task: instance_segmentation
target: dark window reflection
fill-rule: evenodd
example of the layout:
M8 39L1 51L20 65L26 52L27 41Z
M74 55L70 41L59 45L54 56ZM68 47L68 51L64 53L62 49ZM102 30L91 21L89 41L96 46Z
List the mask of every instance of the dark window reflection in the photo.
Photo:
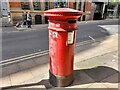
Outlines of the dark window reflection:
M39 0L34 0L33 4L34 8L34 10L41 10L41 6Z
M64 8L68 7L68 5L67 0L54 0L54 8Z
M29 2L21 2L21 8L24 10L29 10L30 9Z

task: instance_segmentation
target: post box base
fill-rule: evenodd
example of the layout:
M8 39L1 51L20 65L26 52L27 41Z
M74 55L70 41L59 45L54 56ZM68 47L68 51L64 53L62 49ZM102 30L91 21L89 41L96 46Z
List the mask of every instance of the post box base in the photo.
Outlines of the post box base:
M73 74L73 73L68 76L61 76L53 75L49 70L49 81L51 85L58 87L62 87L69 86L71 83L72 85L73 79L74 81Z

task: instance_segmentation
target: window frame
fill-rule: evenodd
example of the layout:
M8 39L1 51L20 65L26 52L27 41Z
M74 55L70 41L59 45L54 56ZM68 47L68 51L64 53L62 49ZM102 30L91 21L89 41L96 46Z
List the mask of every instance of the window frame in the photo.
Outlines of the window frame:
M54 0L53 6L55 7L53 8L58 8L58 6L60 2L64 2L65 7L67 8L68 6L68 0Z
M45 10L49 10L50 9L50 0L45 0ZM46 5L46 3L48 4ZM47 6L48 5L48 6Z
M21 2L21 9L24 10L30 10L30 3L29 2ZM28 8L25 8L25 4L26 3L27 3L26 7L28 4ZM24 6L24 7L22 6L23 4Z
M35 1L35 0L33 2L33 6L34 10L41 10L41 3L36 1L36 2ZM36 7L35 9L35 2L36 4L37 2L39 8Z

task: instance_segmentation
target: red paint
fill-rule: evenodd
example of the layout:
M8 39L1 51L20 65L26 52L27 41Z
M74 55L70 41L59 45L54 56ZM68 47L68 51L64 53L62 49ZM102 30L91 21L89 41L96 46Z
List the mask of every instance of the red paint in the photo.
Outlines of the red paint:
M73 71L74 54L74 48L76 37L77 23L68 23L68 20L76 20L81 16L82 12L75 10L67 8L56 8L58 9L54 9L46 11L45 12L44 14L47 16L48 16L49 20L49 48L50 64L50 72L55 75L62 76L66 76L70 75ZM74 40L72 44L68 44L68 33L72 31L74 31L74 38L73 38Z

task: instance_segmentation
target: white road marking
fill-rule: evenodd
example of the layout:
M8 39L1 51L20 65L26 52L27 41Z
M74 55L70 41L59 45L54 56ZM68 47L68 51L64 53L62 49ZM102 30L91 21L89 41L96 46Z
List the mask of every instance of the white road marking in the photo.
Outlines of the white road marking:
M1 66L6 65L13 63L20 62L18 61L23 61L34 58L46 55L49 53L47 51L46 53L42 53L37 55L26 57L18 59L9 60L9 61L2 63L4 62L0 62L0 65L3 65Z
M84 41L82 42L76 43L76 47L83 45L89 44L92 43L91 40L86 40L88 41Z
M100 27L104 29L106 29L106 31L109 31L111 33L116 32L117 34L118 30L118 25L97 25ZM102 30L101 29L101 31L102 31ZM103 29L103 31L104 31L104 30Z
M8 61L13 61L25 58L30 57L37 56L35 55L40 55L46 53L48 53L49 50L45 50L45 51L38 52L26 55L18 57L5 60L1 61L0 62L1 63L10 62Z
M40 50L42 49L38 50L38 51L42 51Z
M115 62L117 60L113 59L112 62Z
M94 41L96 40L91 36L88 37Z

